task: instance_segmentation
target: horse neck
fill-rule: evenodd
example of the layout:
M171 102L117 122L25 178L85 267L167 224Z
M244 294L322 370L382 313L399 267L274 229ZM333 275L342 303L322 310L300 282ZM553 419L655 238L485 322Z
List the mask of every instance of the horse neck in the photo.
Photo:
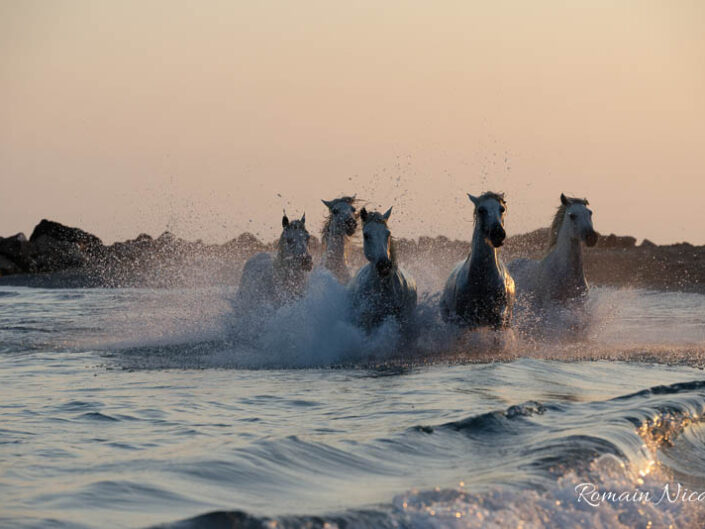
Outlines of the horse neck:
M560 228L555 248L552 253L553 254L554 264L568 275L578 277L583 277L583 262L582 247L579 239L575 239L571 238L570 233L565 225Z
M486 269L499 268L498 260L497 249L488 243L482 231L479 223L476 223L471 244L471 251L469 257L469 269Z
M322 240L324 247L323 264L328 267L335 266L346 265L346 240L347 238L342 230L335 227L332 221L323 234Z

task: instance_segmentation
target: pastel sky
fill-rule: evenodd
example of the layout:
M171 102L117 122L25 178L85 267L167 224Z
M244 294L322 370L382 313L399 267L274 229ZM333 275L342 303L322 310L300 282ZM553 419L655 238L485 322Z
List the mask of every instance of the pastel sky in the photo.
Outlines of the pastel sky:
M490 189L508 193L508 233L522 232L548 224L561 192L589 198L598 231L633 235L663 243L685 240L705 244L705 4L702 0L474 1L219 1L199 2L174 0L68 1L0 0L0 236L30 230L43 217L91 230L107 242L170 229L183 237L221 243L246 230L271 240L279 231L282 208L294 216L306 211L311 229L319 230L325 210L319 199L356 193L373 207L394 207L391 230L402 237L444 234L453 238L470 238L472 209L465 195Z

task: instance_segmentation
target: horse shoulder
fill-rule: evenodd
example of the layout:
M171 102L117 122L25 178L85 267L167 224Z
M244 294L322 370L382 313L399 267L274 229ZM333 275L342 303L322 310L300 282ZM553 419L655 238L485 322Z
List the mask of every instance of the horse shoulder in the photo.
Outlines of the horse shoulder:
M240 283L241 287L258 284L259 285L272 281L273 275L273 258L271 254L263 252L255 255L246 261L243 270Z
M460 272L468 266L468 259L457 262L452 270L444 286L444 296L455 296L459 288L462 288L463 278L467 275Z
M273 262L273 258L271 254L266 252L261 252L249 258L244 265L244 269L247 270L249 269L254 270L261 268L267 264Z
M367 263L359 269L355 275L348 284L348 290L354 294L360 292L370 281L371 264Z

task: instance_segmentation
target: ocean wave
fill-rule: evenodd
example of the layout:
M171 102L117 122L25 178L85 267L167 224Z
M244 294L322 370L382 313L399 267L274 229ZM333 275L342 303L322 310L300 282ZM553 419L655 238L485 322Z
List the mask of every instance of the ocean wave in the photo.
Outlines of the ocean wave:
M215 512L161 527L184 529L194 527L316 527L327 528L510 527L561 528L594 527L694 527L705 521L705 502L658 500L668 483L673 489L668 493L675 497L676 482L690 490L705 483L701 464L686 468L680 455L690 449L694 454L687 460L694 464L705 458L701 443L705 433L703 417L705 410L705 382L700 380L652 388L603 401L561 404L530 402L437 425L413 427L396 439L380 440L352 454L295 438L261 445L251 454L262 458L259 469L276 460L306 483L307 470L319 480L345 472L352 477L361 471L364 477L405 474L399 461L432 473L430 462L454 461L457 466L467 465L466 452L504 465L512 475L503 481L503 469L480 468L480 472L492 475L492 481L473 479L448 487L421 488L395 495L392 502L330 514L279 516L258 516L243 511ZM590 490L622 492L637 490L649 494L650 502L603 502L597 508L584 493ZM594 430L595 414L604 418L600 432ZM679 462L674 469L668 466L670 461Z

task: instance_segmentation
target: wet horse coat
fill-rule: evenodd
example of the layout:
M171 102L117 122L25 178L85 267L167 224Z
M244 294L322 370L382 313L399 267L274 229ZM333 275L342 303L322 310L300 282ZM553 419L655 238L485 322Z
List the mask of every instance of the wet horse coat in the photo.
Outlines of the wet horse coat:
M351 277L346 258L348 242L349 238L353 236L357 227L355 203L355 197L344 196L330 201L321 200L329 210L329 216L322 230L322 241L323 249L322 266L327 269L344 285L350 281Z
M497 329L508 327L511 322L515 293L514 282L497 253L497 247L501 246L506 236L503 226L503 219L505 204L503 196L493 193L486 193L478 197L468 195L475 205L475 224L470 253L466 259L457 264L447 280L440 303L441 314L444 321L474 327L489 326Z
M348 285L354 320L356 324L365 329L370 330L378 326L390 316L396 318L405 330L412 321L417 302L416 283L398 265L391 235L387 226L387 221L391 213L391 208L383 215L376 212L368 212L363 208L360 215L363 222L364 250L365 255L370 262L363 266Z
M583 267L582 242L589 246L596 245L598 236L593 227L592 220L592 211L588 209L588 200L568 197L562 194L561 203L555 216L549 234L549 251L542 260L516 259L509 264L509 268L516 280L520 295L535 306L544 306L555 302L563 303L584 298L588 290L588 284L585 278Z
M240 305L246 307L264 304L268 304L274 307L279 307L302 295L308 283L308 274L312 267L312 260L308 250L309 235L305 227L305 214L301 219L290 222L285 215L282 220L283 231L278 243L278 250L275 256L269 253L260 253L250 258L245 264L241 278L237 298Z

